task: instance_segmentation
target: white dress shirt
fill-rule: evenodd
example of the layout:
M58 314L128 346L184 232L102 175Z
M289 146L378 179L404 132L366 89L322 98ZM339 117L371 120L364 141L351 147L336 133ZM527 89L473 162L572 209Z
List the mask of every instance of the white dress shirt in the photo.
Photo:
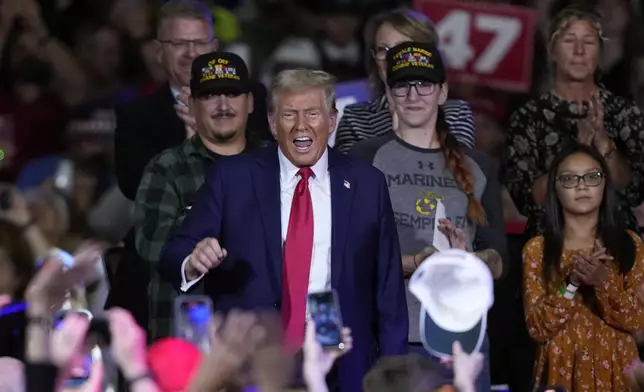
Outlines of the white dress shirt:
M328 154L326 150L319 161L311 168L314 176L309 179L309 188L311 195L313 209L314 229L313 247L308 289L309 293L331 290L331 225L332 225L330 176L328 172ZM278 147L280 171L281 228L282 247L286 239L294 192L300 177L297 173L299 169L288 160ZM182 263L181 273L182 277L181 290L185 292L202 279L204 275L200 275L197 279L187 282L185 274L185 267L190 255Z

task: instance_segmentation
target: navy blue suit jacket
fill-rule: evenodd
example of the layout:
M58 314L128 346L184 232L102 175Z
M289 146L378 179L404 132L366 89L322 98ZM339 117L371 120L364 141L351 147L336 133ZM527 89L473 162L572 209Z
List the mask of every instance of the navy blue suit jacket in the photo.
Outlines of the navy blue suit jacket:
M351 328L354 341L354 349L338 361L338 383L342 391L362 391L362 378L374 363L378 356L398 355L407 353L408 318L398 237L388 190L383 174L372 166L329 150L329 165L332 210L331 287L337 291L345 325ZM250 153L221 159L215 166L198 194L194 205L181 226L165 244L159 266L162 277L179 287L181 282L181 263L191 253L199 241L208 237L216 238L227 251L227 258L204 277L204 290L213 299L216 310L225 312L233 308L280 310L282 294L282 258L280 180L280 170L277 147L273 146Z

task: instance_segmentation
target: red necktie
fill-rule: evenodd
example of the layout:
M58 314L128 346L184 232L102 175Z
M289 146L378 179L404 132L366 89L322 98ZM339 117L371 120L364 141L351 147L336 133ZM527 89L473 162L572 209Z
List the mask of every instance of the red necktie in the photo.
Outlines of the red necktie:
M298 172L300 179L295 189L292 202L286 239L284 246L283 269L283 278L282 319L285 330L285 342L287 347L294 350L301 348L304 338L306 315L306 305L313 246L313 235L314 231L312 202L308 184L308 180L313 174L312 169L308 168L301 168Z

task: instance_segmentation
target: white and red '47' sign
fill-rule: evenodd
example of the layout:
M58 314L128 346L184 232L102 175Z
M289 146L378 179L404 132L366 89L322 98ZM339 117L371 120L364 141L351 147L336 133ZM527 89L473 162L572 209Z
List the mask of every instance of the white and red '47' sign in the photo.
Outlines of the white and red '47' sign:
M527 92L531 83L535 24L536 18L535 12L528 8L497 4L464 2L453 0L415 0L415 8L428 16L435 24L441 40L441 52L449 69L450 81L473 83L515 92Z

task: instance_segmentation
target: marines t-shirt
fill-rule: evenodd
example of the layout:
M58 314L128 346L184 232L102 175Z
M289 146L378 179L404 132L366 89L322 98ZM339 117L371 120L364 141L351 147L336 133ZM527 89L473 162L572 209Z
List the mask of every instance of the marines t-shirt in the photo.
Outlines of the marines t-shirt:
M444 206L447 218L454 222L456 227L464 229L472 242L470 246L476 250L477 226L469 222L467 216L468 199L446 164L442 149L424 149L409 145L392 132L382 137L365 141L358 144L351 150L351 154L368 161L383 172L387 182L395 218L402 254L413 255L432 245L437 201L441 200ZM491 167L489 158L483 154L461 146L469 170L474 180L474 194L480 200L484 201L484 193L496 191L500 202L500 189L496 180L495 189L491 189L487 174ZM409 342L420 343L419 328L420 302L407 290L407 300L409 315ZM499 214L502 218L502 209L493 212L486 209L487 214Z

